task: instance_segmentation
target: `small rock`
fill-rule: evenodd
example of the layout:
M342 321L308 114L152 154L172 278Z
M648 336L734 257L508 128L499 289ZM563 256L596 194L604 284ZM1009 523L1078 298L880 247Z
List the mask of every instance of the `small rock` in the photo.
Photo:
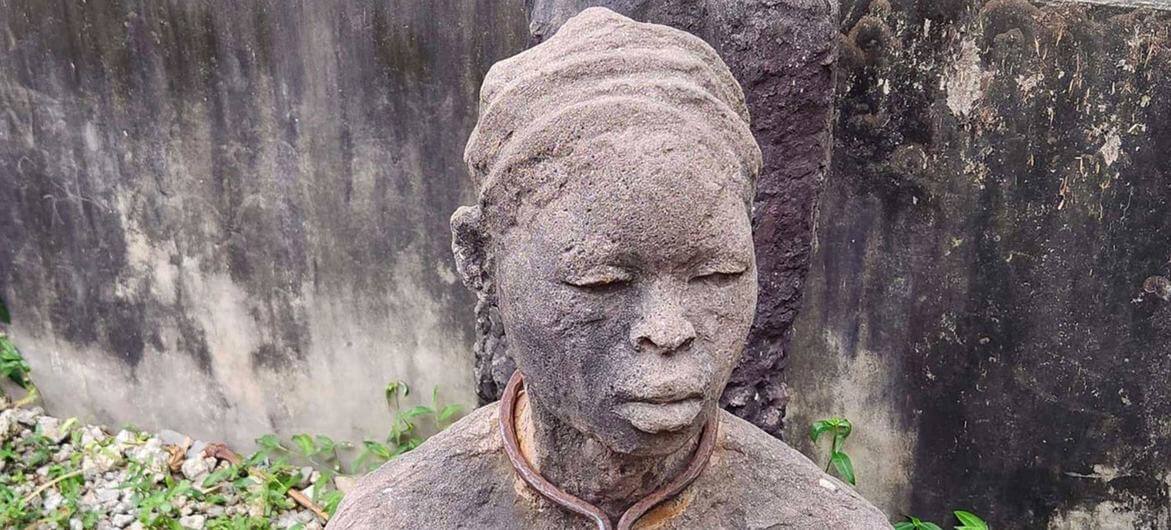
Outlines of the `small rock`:
M274 527L282 529L288 529L304 522L298 517L298 512L292 511L290 512L284 512L276 519Z
M336 488L344 494L345 494L352 490L356 483L356 479L355 478L339 475L334 478L334 483Z
M169 454L162 446L161 440L155 437L151 437L143 445L128 450L127 457L131 460L137 462L152 472L161 480L163 473L167 470L168 466Z
M60 421L56 418L49 416L41 416L36 421L36 431L50 440L54 443L60 443L68 434L65 429L61 429Z
M22 409L13 409L13 418L20 424L28 426L34 426L37 422L37 418L39 415L39 408L29 409L20 408Z
M16 429L17 421L13 413L13 409L7 409L0 412L0 442L6 441L10 433Z
M109 438L99 427L93 426L87 426L82 430L81 445L84 448L88 448L92 445L97 444L99 445Z
M186 459L181 466L181 473L187 478L195 482L201 479L211 472L215 464L215 459L211 458L204 458L200 455Z
M83 473L87 479L92 479L101 474L106 481L113 481L118 478L111 473L123 460L121 453L110 447L101 447L95 446L93 450L87 451L82 460L82 467Z
M194 441L188 449L186 456L190 458L197 456L202 456L204 450L208 445L205 441Z
M139 445L137 435L131 431L123 429L115 436L112 446L117 452L124 452L131 448Z
M71 457L73 453L73 449L72 445L68 444L64 444L53 456L54 461L59 463L67 460Z
M55 489L48 489L45 493L44 501L41 508L46 512L51 512L56 510L64 502L64 497Z
M115 505L119 499L121 493L120 490L112 488L101 488L94 492L97 502L104 505Z
M196 530L202 530L204 527L206 519L204 515L195 514L181 517L179 521L180 525L187 529Z
M135 517L132 515L121 513L123 514L115 514L111 519L112 524L119 528L126 528L129 524L135 520Z

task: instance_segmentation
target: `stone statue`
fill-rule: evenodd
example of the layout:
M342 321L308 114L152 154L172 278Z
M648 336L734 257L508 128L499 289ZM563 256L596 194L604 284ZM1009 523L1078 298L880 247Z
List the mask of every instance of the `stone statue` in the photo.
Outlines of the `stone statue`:
M516 370L501 402L485 406L366 477L346 497L329 529L422 528L698 528L889 528L883 514L795 450L718 407L718 399L741 353L754 313L757 285L749 214L762 155L750 131L742 91L714 50L693 35L665 26L639 23L601 8L590 8L570 20L550 40L493 66L482 85L479 121L464 154L479 191L478 205L460 208L452 218L454 252L465 283L479 294L481 307L494 306L491 324L502 326Z

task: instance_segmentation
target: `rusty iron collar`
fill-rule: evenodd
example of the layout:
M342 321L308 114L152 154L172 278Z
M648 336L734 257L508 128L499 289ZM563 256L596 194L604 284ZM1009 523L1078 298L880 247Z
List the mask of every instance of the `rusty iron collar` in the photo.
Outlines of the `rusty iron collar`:
M504 440L504 448L515 471L526 483L544 497L565 509L591 519L599 530L614 530L614 524L601 509L559 488L540 475L521 454L515 424L515 411L517 402L523 391L524 376L517 369L513 374L502 396L499 417ZM676 495L692 483L704 470L714 449L718 425L718 415L713 415L704 428L697 449L685 470L665 485L634 504L622 515L617 525L617 530L630 530L638 519L658 504Z

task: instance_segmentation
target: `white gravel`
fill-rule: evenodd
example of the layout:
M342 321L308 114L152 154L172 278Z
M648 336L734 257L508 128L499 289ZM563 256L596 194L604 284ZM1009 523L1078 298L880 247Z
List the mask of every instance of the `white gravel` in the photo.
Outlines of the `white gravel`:
M202 454L206 444L167 430L159 435L122 430L112 435L101 428L45 415L41 408L12 408L0 397L0 502L0 509L28 499L22 509L29 514L23 520L4 520L0 512L0 527L65 528L72 530L146 529L151 516L142 507L151 503L143 498L157 495L186 480L196 489L215 471L230 464ZM293 509L273 509L265 516L265 507L231 481L224 481L202 493L179 494L165 500L171 518L184 528L196 530L223 528L230 519L251 515L267 521L271 528L291 528L321 530L323 523L314 513L296 504ZM291 469L299 489L322 488L319 472L310 467ZM150 486L146 495L134 492L133 481ZM257 480L244 480L248 490L262 487Z

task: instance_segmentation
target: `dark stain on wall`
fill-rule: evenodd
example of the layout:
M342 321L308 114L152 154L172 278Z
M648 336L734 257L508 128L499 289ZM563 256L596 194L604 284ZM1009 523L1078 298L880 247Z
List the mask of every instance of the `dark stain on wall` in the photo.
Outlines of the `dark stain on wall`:
M844 3L833 169L819 208L817 245L788 375L801 412L791 419L794 439L818 416L855 413L859 434L870 428L874 440L910 441L906 454L872 455L906 462L897 468L862 463L876 475L860 475L863 493L881 491L886 510L949 522L952 509L973 509L999 528L1167 527L1168 521L1171 432L1171 305L1156 284L1171 272L1171 76L1171 13L1157 11L994 0L986 2L861 1ZM868 410L894 410L891 421L866 423Z
M379 348L378 355L422 356L412 323L423 317L444 323L444 335L471 344L468 316L472 298L454 281L448 219L470 188L462 161L463 144L474 122L478 84L491 63L522 48L527 38L520 2L477 1L436 4L403 1L295 2L205 2L92 0L86 3L15 0L0 3L0 290L14 312L15 335L95 352L135 374L149 356L188 356L206 375L228 384L224 356L246 355L257 372L304 371L314 356L336 355L338 363L373 355L321 343L308 331L323 299L329 299L406 337ZM207 300L225 296L219 277L242 289L246 309L238 328L256 333L237 337L248 352L224 351L224 331L207 328ZM43 369L49 352L31 351ZM41 369L46 382L56 376Z

